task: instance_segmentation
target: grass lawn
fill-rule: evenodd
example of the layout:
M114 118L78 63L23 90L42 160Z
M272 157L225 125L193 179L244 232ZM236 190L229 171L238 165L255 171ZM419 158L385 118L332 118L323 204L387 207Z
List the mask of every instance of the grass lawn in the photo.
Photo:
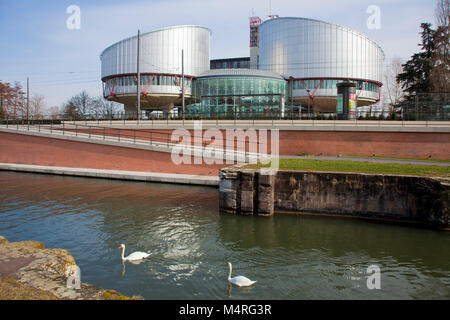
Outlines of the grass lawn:
M367 156L349 155L345 155L343 156L352 157L363 157L372 158L387 159L391 159L410 160L414 160L427 161L436 162L449 163L450 161L450 160L446 159L442 159L424 158L412 158L394 157L376 156Z
M279 159L279 169L284 170L314 171L331 172L349 172L362 173L385 174L410 175L421 176L429 176L450 177L450 166L422 165L403 164L391 163L381 163L337 160L325 160L303 159ZM251 164L246 166L246 168L250 168L257 169L265 167L269 167L269 164L263 166L260 162L256 164Z

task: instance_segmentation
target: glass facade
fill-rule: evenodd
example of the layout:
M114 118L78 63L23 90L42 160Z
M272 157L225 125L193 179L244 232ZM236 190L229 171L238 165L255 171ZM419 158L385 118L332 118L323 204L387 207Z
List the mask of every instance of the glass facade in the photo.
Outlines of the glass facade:
M240 118L260 115L274 115L281 114L286 96L287 84L284 79L280 79L247 75L221 75L223 76L199 77L194 83L194 102L188 106L188 112L195 115L200 114L206 117L235 117Z
M239 58L221 59L211 60L210 63L210 69L220 69L239 68L246 68L244 69L250 68L250 59L249 57L245 57L243 58Z
M368 91L378 93L379 88L377 83L373 82L368 82L364 85L365 81L361 80L350 80L351 82L355 82L357 85L355 89L360 90L364 87L364 91ZM328 80L323 80L319 88L320 89L336 89L336 84L342 82L347 81L347 79L326 79ZM320 83L320 79L316 79L312 80L303 80L303 82L308 89L313 90L318 87ZM292 85L294 90L297 89L305 89L300 80L294 80Z
M164 75L141 75L141 86L142 90L146 90L150 93L161 93L180 94L182 76ZM110 95L112 90L114 90L114 94L127 94L131 92L136 92L136 88L137 80L135 75L127 76L116 77L105 80L106 85L104 90L107 97ZM190 95L192 91L192 84L188 85L191 81L190 78L185 76L184 79L185 91L186 95Z

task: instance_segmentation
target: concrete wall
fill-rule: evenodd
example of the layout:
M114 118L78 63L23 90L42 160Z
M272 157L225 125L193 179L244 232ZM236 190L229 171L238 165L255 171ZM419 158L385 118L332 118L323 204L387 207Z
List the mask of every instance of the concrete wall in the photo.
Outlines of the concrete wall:
M342 132L322 131L280 131L280 154L292 155L296 154L307 153L318 155L351 155L370 156L374 155L379 156L417 158L423 158L450 159L450 133L424 133L402 132L365 132L361 131L355 132L346 131Z
M194 158L192 157L191 165L185 164L176 165L172 161L170 152L161 152L93 143L65 140L29 135L0 132L0 162L7 163L83 168L120 170L188 174L217 176L219 169L228 165L215 164L211 165L194 164Z
M284 130L280 129L279 134L279 151L280 155L294 155L305 154L334 156L338 155L379 156L394 157L419 158L450 159L450 133L446 132L404 132L362 131L326 131ZM146 131L157 131L161 134L154 134L153 139L157 141L166 141L167 135L172 133L173 129L149 129ZM142 139L149 139L149 135L142 131L136 135ZM121 130L121 134L132 137L134 133L130 130ZM268 130L268 149L270 152L271 138ZM117 135L117 130L110 130L109 135ZM224 138L226 137L226 130L220 129ZM189 129L192 135L194 134L194 130ZM103 131L98 131L99 134L103 134Z
M449 200L450 190L450 185L433 178L406 176L342 173L331 173L307 172L283 170L266 172L257 170L242 169L239 165L220 170L220 209L225 212L242 214L271 215L275 212L290 212L323 213L380 219L393 219L397 221L403 221L428 224L449 228L450 224Z

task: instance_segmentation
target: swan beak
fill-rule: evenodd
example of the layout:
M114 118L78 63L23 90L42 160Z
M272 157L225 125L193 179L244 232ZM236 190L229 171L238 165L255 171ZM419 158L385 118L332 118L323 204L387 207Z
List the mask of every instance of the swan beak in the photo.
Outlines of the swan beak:
M116 249L121 249L121 246L120 246Z

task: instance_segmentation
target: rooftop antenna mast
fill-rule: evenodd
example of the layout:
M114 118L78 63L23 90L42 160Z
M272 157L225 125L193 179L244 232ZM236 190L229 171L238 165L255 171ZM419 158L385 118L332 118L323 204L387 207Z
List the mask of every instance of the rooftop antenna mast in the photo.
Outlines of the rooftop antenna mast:
M184 122L185 116L185 104L184 87L184 52L183 48L181 53L182 53L181 57L182 61L182 70L181 87L182 105L182 118Z

